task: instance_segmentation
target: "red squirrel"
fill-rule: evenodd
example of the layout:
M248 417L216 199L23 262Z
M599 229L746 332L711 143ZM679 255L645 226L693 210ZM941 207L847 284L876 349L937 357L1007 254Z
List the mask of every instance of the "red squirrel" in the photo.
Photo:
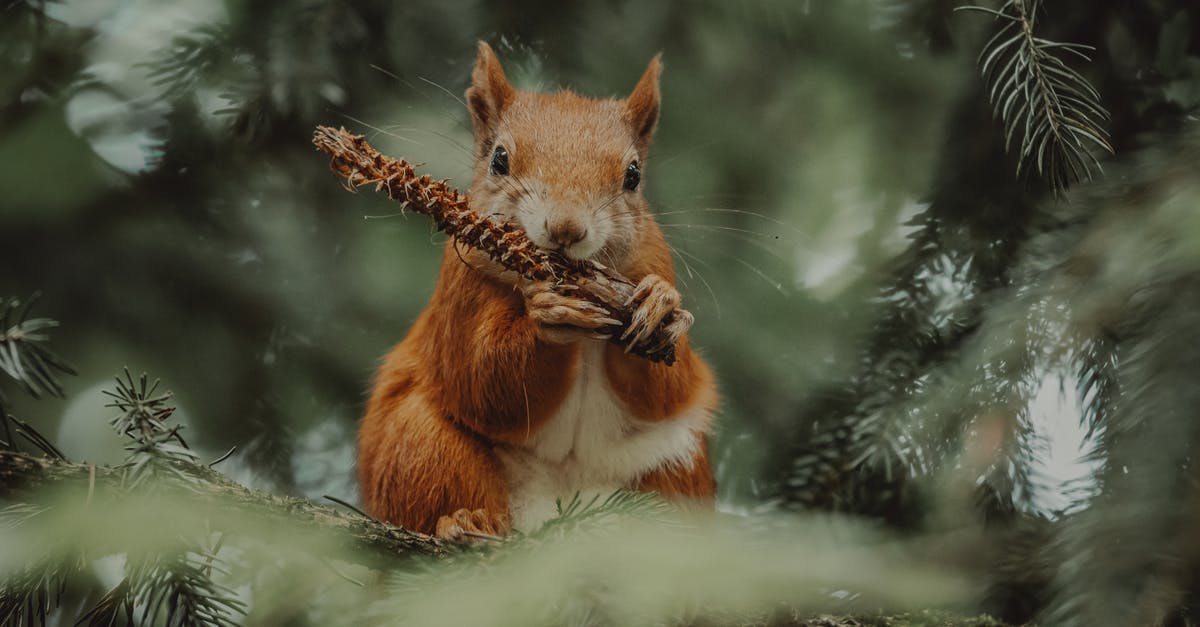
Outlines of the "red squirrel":
M478 252L449 239L431 302L378 370L359 435L358 475L364 504L371 515L409 529L448 538L529 530L555 515L555 501L628 489L658 492L667 499L713 508L715 487L705 439L719 398L710 369L689 346L685 328L678 330L675 365L668 366L628 354L598 331L615 322L603 307L574 296L568 287L520 279ZM466 100L474 130L475 166L469 193L474 210L520 226L538 246L577 259L595 259L636 282L633 322L626 334L637 342L680 305L670 249L643 196L642 175L660 111L660 58L654 57L627 99L591 99L568 91L546 94L513 89L491 47L481 41Z

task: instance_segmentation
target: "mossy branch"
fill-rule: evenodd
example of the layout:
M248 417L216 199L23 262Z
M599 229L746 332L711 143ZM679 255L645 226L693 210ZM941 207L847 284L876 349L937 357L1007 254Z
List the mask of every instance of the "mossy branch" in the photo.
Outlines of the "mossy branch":
M330 169L344 179L348 190L371 184L408 208L432 218L437 228L456 238L459 242L483 252L506 268L529 280L555 282L577 285L581 294L607 308L621 324L597 330L612 337L611 341L644 358L670 365L675 361L675 348L670 327L688 313L678 310L665 317L647 340L634 346L619 338L630 323L633 312L629 303L637 285L613 270L593 261L577 261L537 247L520 227L491 220L471 210L468 197L451 188L445 181L437 181L426 175L417 176L413 165L406 161L382 155L368 144L363 136L351 134L343 128L318 126L312 139L315 147L331 156Z

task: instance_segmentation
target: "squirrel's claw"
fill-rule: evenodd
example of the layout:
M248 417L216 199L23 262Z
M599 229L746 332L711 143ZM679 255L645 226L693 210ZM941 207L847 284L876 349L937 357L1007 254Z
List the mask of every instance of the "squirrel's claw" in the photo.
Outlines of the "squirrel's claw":
M602 306L587 300L564 294L564 287L547 281L527 283L521 287L525 300L527 315L536 323L538 337L545 341L558 344L566 344L586 338L593 339L606 335L604 328L617 326L621 323L612 316L611 312Z
M626 344L625 348L626 352L646 341L666 316L678 309L681 303L681 297L677 289L669 282L658 275L650 274L641 280L627 304L637 304L627 328L620 338ZM690 323L685 326L690 328Z
M663 351L677 343L690 329L694 321L694 316L689 311L682 309L675 309L675 319L665 326L661 341L649 348L650 352L655 353Z
M511 525L507 515L492 513L484 509L460 509L449 515L440 516L436 526L436 534L440 539L459 542L464 541L476 541L492 539L500 539L510 530Z

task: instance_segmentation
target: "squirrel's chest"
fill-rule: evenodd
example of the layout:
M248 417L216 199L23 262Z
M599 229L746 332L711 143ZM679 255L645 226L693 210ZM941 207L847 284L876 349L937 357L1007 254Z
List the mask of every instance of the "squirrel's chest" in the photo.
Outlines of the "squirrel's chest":
M571 390L555 414L521 446L505 446L499 452L506 471L510 496L510 508L516 529L527 530L554 516L556 499L567 501L577 494L586 499L625 488L641 475L669 463L686 463L694 454L698 441L696 431L699 422L684 417L648 423L633 416L609 384L604 369L604 344L590 344L584 348Z

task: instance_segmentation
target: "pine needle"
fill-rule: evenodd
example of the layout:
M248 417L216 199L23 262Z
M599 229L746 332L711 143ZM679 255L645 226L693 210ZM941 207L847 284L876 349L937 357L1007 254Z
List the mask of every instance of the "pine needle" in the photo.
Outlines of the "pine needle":
M980 72L988 84L988 94L996 116L1005 124L1005 150L1016 153L1018 176L1034 171L1060 193L1074 182L1089 180L1102 167L1093 150L1113 152L1104 124L1110 116L1100 103L1100 95L1080 73L1068 65L1065 58L1089 61L1092 47L1080 44L1053 41L1036 35L1035 28L1041 0L1007 0L999 10L976 6L967 6L957 9L987 13L1002 25L984 47L979 56Z

